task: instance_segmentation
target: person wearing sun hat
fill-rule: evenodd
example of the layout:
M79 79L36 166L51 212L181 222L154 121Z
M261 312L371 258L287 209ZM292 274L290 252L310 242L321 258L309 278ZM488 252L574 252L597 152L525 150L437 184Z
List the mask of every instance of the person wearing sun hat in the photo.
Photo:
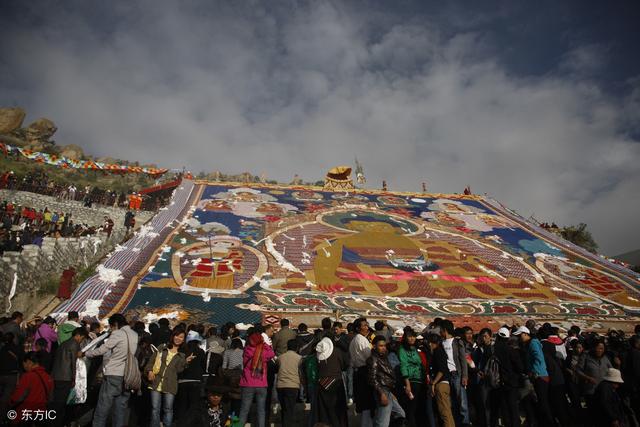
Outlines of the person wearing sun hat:
M622 426L627 425L625 422L626 418L623 403L618 391L619 386L624 383L621 373L618 369L613 368L609 368L602 380L596 388L594 395L595 410L591 412L596 418L594 425L601 426Z
M581 388L582 394L587 405L588 413L591 418L596 416L595 391L600 382L602 381L610 368L614 367L606 353L607 349L604 340L598 339L591 344L591 349L580 360L576 367L576 374L581 380Z
M527 365L525 369L533 383L537 398L537 413L539 417L541 425L550 426L556 425L552 415L549 402L549 386L550 380L545 361L541 342L536 338L532 337L531 332L527 326L521 326L512 334L519 337L520 342L527 356Z
M348 424L346 392L343 381L342 372L347 369L348 363L343 351L332 343L334 342L330 338L325 337L317 344L316 348L318 363L318 383L317 408L318 422L327 424L336 427L347 426Z

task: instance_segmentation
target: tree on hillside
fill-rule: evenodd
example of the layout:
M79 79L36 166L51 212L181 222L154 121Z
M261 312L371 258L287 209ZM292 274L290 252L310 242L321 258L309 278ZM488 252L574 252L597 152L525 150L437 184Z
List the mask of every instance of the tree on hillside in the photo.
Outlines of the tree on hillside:
M587 229L587 224L581 223L576 226L569 226L562 228L560 232L563 238L589 251L589 252L596 253L598 246L593 238L591 233Z

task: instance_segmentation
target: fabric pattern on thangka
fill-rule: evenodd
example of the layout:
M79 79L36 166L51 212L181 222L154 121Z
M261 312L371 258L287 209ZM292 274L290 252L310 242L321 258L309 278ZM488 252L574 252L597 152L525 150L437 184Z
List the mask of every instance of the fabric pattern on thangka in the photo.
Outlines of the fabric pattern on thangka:
M193 198L194 184L192 180L183 180L182 184L175 190L168 206L157 213L148 223L141 226L128 241L122 245L118 245L113 253L109 254L103 264L99 265L96 270L96 274L90 277L78 286L69 300L62 303L56 308L54 316L60 319L64 318L69 311L78 311L82 316L93 317L97 318L109 312L122 301L127 299L125 290L127 286L139 271L140 267L152 254L148 253L156 250L163 237L176 227L176 223L185 215L190 203Z
M203 188L190 213L159 248L153 262L141 275L127 309L153 314L170 304L208 314L211 322L255 322L265 315L277 318L282 315L321 316L331 313L351 316L366 313L395 318L410 316L458 315L592 317L621 317L640 313L639 276L631 272L613 268L605 262L586 256L570 244L551 240L538 229L495 207L494 203L477 196L384 193L363 191L338 193L298 187L280 187L264 185L203 184Z

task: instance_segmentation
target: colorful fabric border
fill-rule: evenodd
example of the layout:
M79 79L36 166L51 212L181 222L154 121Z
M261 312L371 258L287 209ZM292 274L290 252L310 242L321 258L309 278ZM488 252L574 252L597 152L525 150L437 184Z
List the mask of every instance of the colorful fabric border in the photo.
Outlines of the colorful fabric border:
M91 160L77 160L51 154L29 150L21 147L14 146L0 142L0 150L7 154L15 151L30 160L41 163L59 167L66 169L73 169L96 170L111 173L121 173L119 174L131 173L146 174L155 177L162 175L168 171L168 169L124 165L95 162Z

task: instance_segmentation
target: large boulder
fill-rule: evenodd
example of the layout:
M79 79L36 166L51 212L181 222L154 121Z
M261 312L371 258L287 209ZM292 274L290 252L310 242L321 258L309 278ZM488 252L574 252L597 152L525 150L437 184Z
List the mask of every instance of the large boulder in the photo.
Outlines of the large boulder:
M21 127L26 114L22 108L16 107L10 108L0 108L0 134L10 133L17 129Z
M84 157L84 153L82 148L74 144L71 144L61 147L59 155L64 157L75 160L79 160Z
M40 118L29 125L26 129L26 138L29 145L38 145L35 143L40 143L40 144L49 142L50 139L57 130L57 128L54 122L46 118Z

